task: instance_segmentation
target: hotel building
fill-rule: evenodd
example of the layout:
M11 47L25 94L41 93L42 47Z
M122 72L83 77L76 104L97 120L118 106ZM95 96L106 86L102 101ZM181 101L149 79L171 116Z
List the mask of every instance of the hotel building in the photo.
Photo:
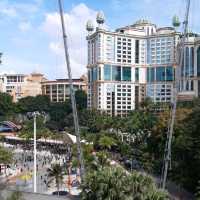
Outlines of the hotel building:
M88 108L94 108L112 115L124 116L130 111L135 109L144 98L149 97L155 102L172 102L173 96L173 90L175 71L178 62L177 61L180 56L179 50L181 34L173 27L163 27L159 28L154 24L146 20L140 20L131 25L119 28L115 31L109 31L103 28L104 16L101 12L97 14L97 20L98 26L95 31L91 21L89 20L86 27L88 32L87 40L88 42L88 62L87 66L88 72ZM200 68L200 49L199 45L200 39L198 35L190 34L187 39L184 49L184 62L181 68L181 75L179 99L186 100L199 96L199 91L200 83L198 79Z

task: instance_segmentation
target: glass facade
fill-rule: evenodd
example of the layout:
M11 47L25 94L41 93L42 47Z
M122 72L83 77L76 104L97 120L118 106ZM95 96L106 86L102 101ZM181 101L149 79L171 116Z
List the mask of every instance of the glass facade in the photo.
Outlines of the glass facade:
M169 66L170 67L159 67L155 68L151 67L152 68L147 68L147 82L151 82L158 81L156 82L169 81L173 81L174 79L174 74L173 67ZM156 78L155 76L156 73Z
M111 65L104 65L104 80L111 80Z
M173 75L173 67L166 67L166 81L173 81L174 80Z
M165 81L165 67L157 67L156 70L156 81Z
M131 81L131 67L122 67L122 80L125 81Z
M121 66L112 66L112 80L115 81L121 81Z
M96 81L97 79L97 67L93 68L92 69L92 81Z
M139 81L139 68L135 68L135 81Z
M147 82L154 82L155 80L155 68L147 68Z

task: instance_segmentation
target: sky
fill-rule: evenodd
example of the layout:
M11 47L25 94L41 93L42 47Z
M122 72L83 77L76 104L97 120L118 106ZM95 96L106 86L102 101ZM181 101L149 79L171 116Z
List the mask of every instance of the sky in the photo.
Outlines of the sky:
M58 10L58 4L57 0L0 0L0 52L3 52L2 63L0 66L0 73L24 73L41 72L49 79L66 78L67 74L65 62L60 20ZM114 30L119 27L132 24L137 20L141 18L148 19L159 26L171 26L171 19L175 14L179 16L181 21L183 21L186 4L186 0L98 0L63 0L65 16L66 27L68 38L71 65L73 78L77 78L86 73L87 57L87 46L86 37L87 33L85 27L87 20L90 19L95 23L96 15L99 10L103 11L106 18L106 28L110 30ZM189 25L191 30L200 33L200 0L192 0L191 7L190 21Z

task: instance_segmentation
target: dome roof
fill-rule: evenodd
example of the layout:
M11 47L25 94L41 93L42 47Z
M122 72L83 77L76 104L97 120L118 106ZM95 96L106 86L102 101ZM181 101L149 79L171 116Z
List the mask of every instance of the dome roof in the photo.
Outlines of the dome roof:
M97 23L102 24L105 22L105 17L103 12L101 11L97 13L97 15L96 19Z

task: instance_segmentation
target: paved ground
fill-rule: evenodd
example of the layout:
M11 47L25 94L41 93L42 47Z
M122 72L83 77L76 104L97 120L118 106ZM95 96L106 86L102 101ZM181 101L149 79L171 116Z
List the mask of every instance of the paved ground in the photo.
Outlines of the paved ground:
M13 149L15 153L14 154L14 160L15 160L14 164L10 166L11 167L5 171L7 172L3 174L0 178L6 180L8 180L8 188L13 190L18 189L21 191L29 192L33 192L33 155L32 151L27 151L25 152L19 148L15 149ZM55 182L54 182L48 186L47 183L49 179L48 180L47 173L47 169L51 167L51 164L58 163L63 164L65 161L65 155L52 154L48 151L40 151L37 155L37 192L43 194L52 194L52 192L56 191L56 187ZM60 189L60 190L69 192L69 185L67 184L69 179L68 176L64 176L64 183ZM74 195L76 195L80 193L80 189L79 191L76 187L70 187L70 193ZM71 181L76 179L76 175L71 175L70 178ZM14 148L8 145L6 145L10 147L8 148Z
M24 200L78 200L81 198L77 197L70 196L66 197L63 197L59 196L61 197L47 195L41 194L37 194L25 192L22 193L23 195ZM2 190L4 191L0 191L3 198L5 199L14 191L6 190Z

